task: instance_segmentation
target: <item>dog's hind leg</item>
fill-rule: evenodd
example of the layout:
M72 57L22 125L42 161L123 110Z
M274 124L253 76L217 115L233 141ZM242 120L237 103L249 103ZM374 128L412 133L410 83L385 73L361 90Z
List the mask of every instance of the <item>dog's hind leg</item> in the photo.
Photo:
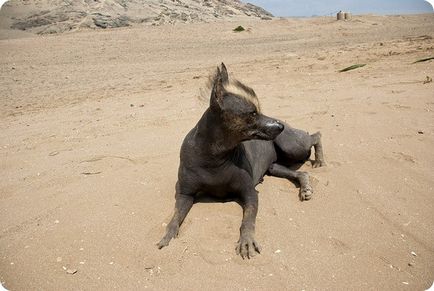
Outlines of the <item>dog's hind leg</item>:
M268 172L269 175L277 177L284 178L291 180L296 180L300 185L300 192L299 194L300 200L310 200L312 196L313 192L310 182L308 173L300 171L295 171L276 163L274 163L269 167Z
M311 135L310 136L312 140L312 146L314 147L315 151L315 159L312 163L312 166L315 168L319 167L326 166L326 164L324 158L323 149L321 141L321 133L319 132L316 133Z
M174 214L171 220L167 226L165 235L157 245L159 249L169 245L170 240L175 237L178 233L180 225L181 225L192 206L194 201L194 197L190 195L176 194L176 200Z

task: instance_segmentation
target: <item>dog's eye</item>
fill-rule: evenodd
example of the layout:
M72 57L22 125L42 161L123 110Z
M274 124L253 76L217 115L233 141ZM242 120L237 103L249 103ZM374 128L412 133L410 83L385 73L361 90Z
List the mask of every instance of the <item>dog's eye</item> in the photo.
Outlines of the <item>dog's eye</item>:
M257 113L258 112L254 111L250 113L250 116L255 117L257 116Z

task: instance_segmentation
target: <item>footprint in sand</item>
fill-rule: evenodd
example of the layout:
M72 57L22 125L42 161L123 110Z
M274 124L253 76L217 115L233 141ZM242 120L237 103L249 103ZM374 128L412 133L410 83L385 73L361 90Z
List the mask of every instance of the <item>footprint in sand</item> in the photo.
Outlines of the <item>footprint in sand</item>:
M128 163L137 164L139 161L129 158L129 157L105 155L99 155L93 157L89 159L83 160L78 164L81 170L81 174L86 175L94 175L99 174L109 169L118 169L124 167ZM148 163L144 159L141 163Z
M400 152L392 152L393 156L393 158L397 160L404 161L412 163L416 163L416 162L415 158L410 155Z
M346 253L347 252L351 251L351 247L348 244L337 238L331 237L329 237L329 242L333 248L334 248L339 252L342 254Z
M335 161L326 161L328 166L336 167L340 167L342 164L341 162Z
M364 111L363 113L371 115L375 115L378 113L374 111Z
M401 110L403 109L408 110L413 108L410 106L398 104L387 104L386 106L392 109L396 109Z

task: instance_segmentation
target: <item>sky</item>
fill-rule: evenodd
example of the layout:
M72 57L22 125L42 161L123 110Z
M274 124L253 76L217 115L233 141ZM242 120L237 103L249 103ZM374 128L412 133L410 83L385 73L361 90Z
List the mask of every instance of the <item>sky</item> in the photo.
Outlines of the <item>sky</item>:
M244 2L249 2L265 9L270 12L275 16L309 16L316 15L320 16L334 14L340 10L350 12L354 14L369 14L369 13L382 15L397 14L433 13L433 7L430 3L434 3L434 0L425 1L423 0L306 0L302 1L298 0L244 0Z

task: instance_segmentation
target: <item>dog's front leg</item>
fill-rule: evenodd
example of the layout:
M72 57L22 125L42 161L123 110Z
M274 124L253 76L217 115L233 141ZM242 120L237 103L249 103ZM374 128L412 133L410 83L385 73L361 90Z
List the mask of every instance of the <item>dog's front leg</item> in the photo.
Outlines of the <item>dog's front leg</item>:
M247 257L249 259L254 256L261 251L260 245L256 242L254 238L255 232L255 224L258 208L258 193L253 187L247 192L242 193L242 197L243 216L242 223L240 229L240 238L237 244L236 249L236 253L240 255L243 259Z
M159 249L160 249L168 245L171 239L177 236L179 229L180 225L181 225L192 206L194 201L194 197L190 195L177 194L175 196L176 200L174 214L171 220L167 226L165 235L157 245Z

